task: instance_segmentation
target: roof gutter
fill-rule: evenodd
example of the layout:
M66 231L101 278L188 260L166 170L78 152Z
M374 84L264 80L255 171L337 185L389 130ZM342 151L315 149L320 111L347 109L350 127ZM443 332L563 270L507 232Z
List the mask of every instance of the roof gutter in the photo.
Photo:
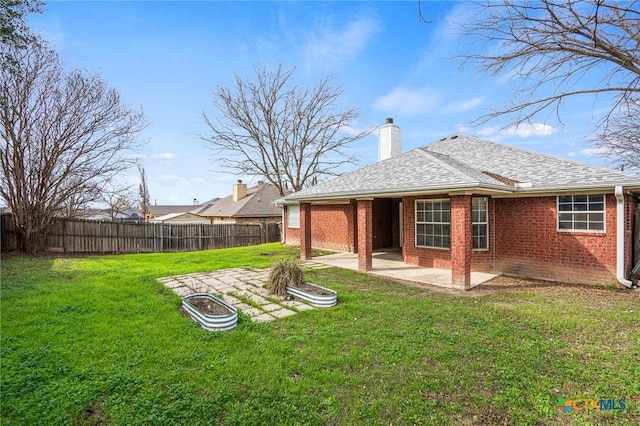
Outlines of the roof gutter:
M610 191L616 184L626 187L626 190L631 192L640 191L640 187L637 182L621 182L619 181L615 183L602 183L582 184L578 185L574 184L556 185L533 185L532 187L524 188L518 188L516 192L528 193L545 192L561 192L574 193L577 191L586 191L590 192L595 191Z
M633 283L625 278L624 263L624 254L625 227L624 229L625 221L625 215L624 194L622 186L616 186L614 191L617 203L617 229L616 233L617 241L617 251L616 249L617 256L617 278L620 283L628 288L632 288Z
M361 192L355 191L343 191L326 194L296 196L295 193L279 199L273 203L279 207L290 204L297 204L301 202L309 202L331 200L355 199L363 197L371 197L382 198L449 193L459 191L478 190L493 197L498 198L532 197L554 195L561 193L569 193L603 191L609 194L614 184L598 183L578 186L574 185L560 185L509 187L478 183L469 183L471 184L417 188L398 188L391 190L377 190ZM622 182L628 192L640 193L640 187L637 182L626 184Z
M295 196L295 194L275 201L276 203L285 205L294 203L330 200L355 199L367 197L382 198L423 195L426 194L437 194L461 191L479 190L494 194L513 194L513 189L502 186L478 183L470 183L465 185L455 185L419 188L401 188L390 190L373 190L361 192L357 191L343 191L327 194L309 195Z

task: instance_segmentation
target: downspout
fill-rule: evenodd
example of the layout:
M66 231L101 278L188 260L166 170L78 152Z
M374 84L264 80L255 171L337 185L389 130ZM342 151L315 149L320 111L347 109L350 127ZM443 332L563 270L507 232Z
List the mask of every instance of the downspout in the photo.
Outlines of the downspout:
M624 264L625 252L624 254L625 226L625 210L623 188L622 186L616 186L614 192L617 203L617 230L616 234L617 238L617 278L620 283L629 288L633 287L633 283L625 278Z
M281 242L282 244L286 244L286 235L285 216L285 212L286 206L284 205L281 206L282 210L281 219L282 223L281 228L282 229L281 236Z

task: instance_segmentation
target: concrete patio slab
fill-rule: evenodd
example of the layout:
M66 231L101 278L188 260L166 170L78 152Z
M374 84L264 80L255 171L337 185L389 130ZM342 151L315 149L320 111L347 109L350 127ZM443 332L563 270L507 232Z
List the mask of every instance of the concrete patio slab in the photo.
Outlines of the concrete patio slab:
M268 314L262 314L260 315L255 317L251 317L254 322L270 322L276 319L272 316Z
M278 304L273 303L269 303L262 306L261 307L264 311L268 312L273 315L273 312L271 311L275 311L283 308Z
M188 294L194 293L194 291L189 288L182 286L181 287L177 287L172 290L181 297L183 297L187 295Z
M290 308L294 309L298 311L302 311L314 309L313 307L309 305L299 301L293 300L286 300L280 303L280 304L289 308Z
M255 322L269 322L279 318L283 318L307 310L314 309L313 307L297 300L287 300L283 297L269 295L267 290L263 287L268 277L268 270L252 268L236 268L225 270L159 278L161 282L181 297L198 292L206 292L221 296L227 302L234 306L247 315ZM245 302L239 298L250 301L251 305ZM327 266L312 263L321 267Z
M264 312L259 309L243 304L240 304L238 305L233 305L235 306L239 309L245 314L251 317L256 317L263 314Z
M278 310L270 312L270 316L271 315L277 318L282 318L296 314L296 312L285 308L283 308Z
M433 285L447 288L451 288L452 271L447 269L429 268L406 264L403 261L402 254L397 250L373 252L372 270L368 271L369 274L381 276L393 279L401 280ZM313 257L312 262L345 269L358 270L358 255L353 253L335 253L335 254ZM495 278L498 274L485 273L481 272L471 272L471 288L491 279Z

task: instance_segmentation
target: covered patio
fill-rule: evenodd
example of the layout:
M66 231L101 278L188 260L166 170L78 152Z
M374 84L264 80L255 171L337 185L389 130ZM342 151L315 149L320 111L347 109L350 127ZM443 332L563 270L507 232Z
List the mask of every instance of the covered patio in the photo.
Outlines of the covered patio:
M398 250L379 250L372 253L372 268L367 273L394 279L438 286L440 287L451 288L452 276L451 270L447 269L430 268L407 264L403 262L402 253ZM350 253L342 252L328 255L313 257L312 261L330 266L358 271L358 253ZM499 274L495 274L480 272L471 272L471 288L483 283L494 278Z
M465 194L459 195L448 195L450 202L450 243L446 250L423 248L415 241L414 224L416 197L388 198L376 198L370 197L350 199L341 213L349 219L342 226L347 235L348 249L337 249L346 252L345 256L354 262L346 262L344 267L394 278L429 284L461 290L467 290L493 277L471 273L471 266L473 250L472 196ZM322 205L311 202L299 202L299 226L298 231L300 247L300 256L302 260L312 260L312 246L334 232L333 225L330 221L316 218L312 221L312 211ZM437 265L448 269L440 269L418 266L419 258L424 256L439 257ZM399 251L396 257L382 254L383 247L400 250L402 245L408 247L403 256ZM330 227L325 229L325 222Z

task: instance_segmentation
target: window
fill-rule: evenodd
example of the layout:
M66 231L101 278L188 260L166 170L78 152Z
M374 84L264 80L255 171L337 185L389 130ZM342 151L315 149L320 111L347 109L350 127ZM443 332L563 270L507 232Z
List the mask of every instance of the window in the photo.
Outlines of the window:
M604 231L605 227L605 206L604 195L569 195L557 197L558 205L558 214L557 218L558 224L558 230L591 231Z
M473 249L482 250L488 250L488 198L472 198L472 204L473 238Z
M422 200L416 202L416 246L432 247L439 248L450 248L450 200Z
M292 228L300 228L300 205L289 205L287 208L287 227Z

